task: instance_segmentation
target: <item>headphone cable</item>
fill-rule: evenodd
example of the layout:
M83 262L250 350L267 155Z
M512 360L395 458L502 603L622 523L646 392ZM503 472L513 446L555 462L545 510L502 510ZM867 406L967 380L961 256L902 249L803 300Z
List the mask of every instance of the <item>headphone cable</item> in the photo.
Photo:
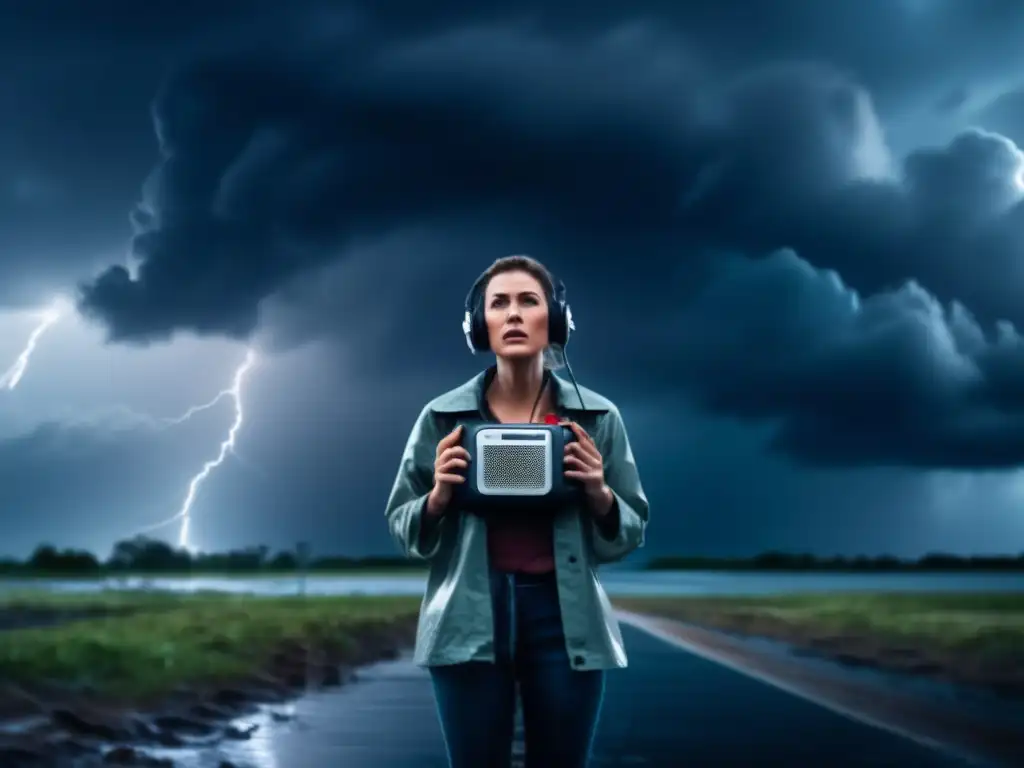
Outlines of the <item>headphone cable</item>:
M529 423L533 423L537 408L546 386L550 383L551 373L549 370L545 370L542 379L538 392L532 407L529 419Z
M563 345L562 352L562 357L566 367L567 372L570 378L579 400L581 409L585 411L587 410L582 397L580 389L574 375Z

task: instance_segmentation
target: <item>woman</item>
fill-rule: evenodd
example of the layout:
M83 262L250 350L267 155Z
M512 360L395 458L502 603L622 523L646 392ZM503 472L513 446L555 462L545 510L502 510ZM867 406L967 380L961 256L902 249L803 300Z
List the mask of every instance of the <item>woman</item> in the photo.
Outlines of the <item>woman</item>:
M548 270L530 257L513 256L496 261L477 281L467 300L466 337L473 351L493 350L497 364L429 403L421 412L411 432L386 509L390 532L408 556L430 561L428 581L420 615L415 654L416 663L429 668L451 768L507 767L511 760L517 684L521 695L528 768L583 768L587 763L604 692L604 670L627 666L619 625L596 575L597 565L619 560L642 544L649 511L622 420L614 404L588 389L572 386L550 373L550 361L566 343L573 322ZM578 438L565 448L565 475L583 484L582 499L543 523L485 519L456 508L452 490L464 481L470 454L459 444L464 426L480 422L524 423L553 418L569 425Z

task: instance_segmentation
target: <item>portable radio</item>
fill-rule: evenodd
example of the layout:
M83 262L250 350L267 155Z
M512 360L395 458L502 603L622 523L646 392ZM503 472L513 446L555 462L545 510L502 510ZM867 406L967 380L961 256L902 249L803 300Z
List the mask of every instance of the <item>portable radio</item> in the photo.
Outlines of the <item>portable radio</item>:
M513 511L526 512L554 512L582 491L582 483L564 477L563 457L565 445L576 440L575 434L568 427L556 424L501 424L487 423L465 427L463 443L471 456L465 482L457 486L455 494L458 504L468 511L483 514Z

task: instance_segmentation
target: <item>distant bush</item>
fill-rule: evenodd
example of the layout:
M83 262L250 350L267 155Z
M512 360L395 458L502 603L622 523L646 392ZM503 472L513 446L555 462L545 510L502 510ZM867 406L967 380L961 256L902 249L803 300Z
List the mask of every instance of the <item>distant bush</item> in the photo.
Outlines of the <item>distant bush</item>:
M767 552L750 558L715 558L676 556L655 558L647 563L646 570L682 570L829 571L883 572L902 571L1024 571L1024 554L1000 556L960 556L942 553L932 553L915 560L898 558L890 555L845 557L837 556L825 558L806 553L798 554L779 552Z

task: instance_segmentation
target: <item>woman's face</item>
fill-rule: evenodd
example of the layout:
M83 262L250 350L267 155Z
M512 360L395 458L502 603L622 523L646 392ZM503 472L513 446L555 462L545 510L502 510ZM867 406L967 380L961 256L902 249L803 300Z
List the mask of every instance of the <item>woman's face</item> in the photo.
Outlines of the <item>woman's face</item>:
M538 355L548 346L548 309L542 285L536 278L524 271L509 271L497 275L490 279L485 295L485 315L490 346L497 356L505 358L525 358Z

